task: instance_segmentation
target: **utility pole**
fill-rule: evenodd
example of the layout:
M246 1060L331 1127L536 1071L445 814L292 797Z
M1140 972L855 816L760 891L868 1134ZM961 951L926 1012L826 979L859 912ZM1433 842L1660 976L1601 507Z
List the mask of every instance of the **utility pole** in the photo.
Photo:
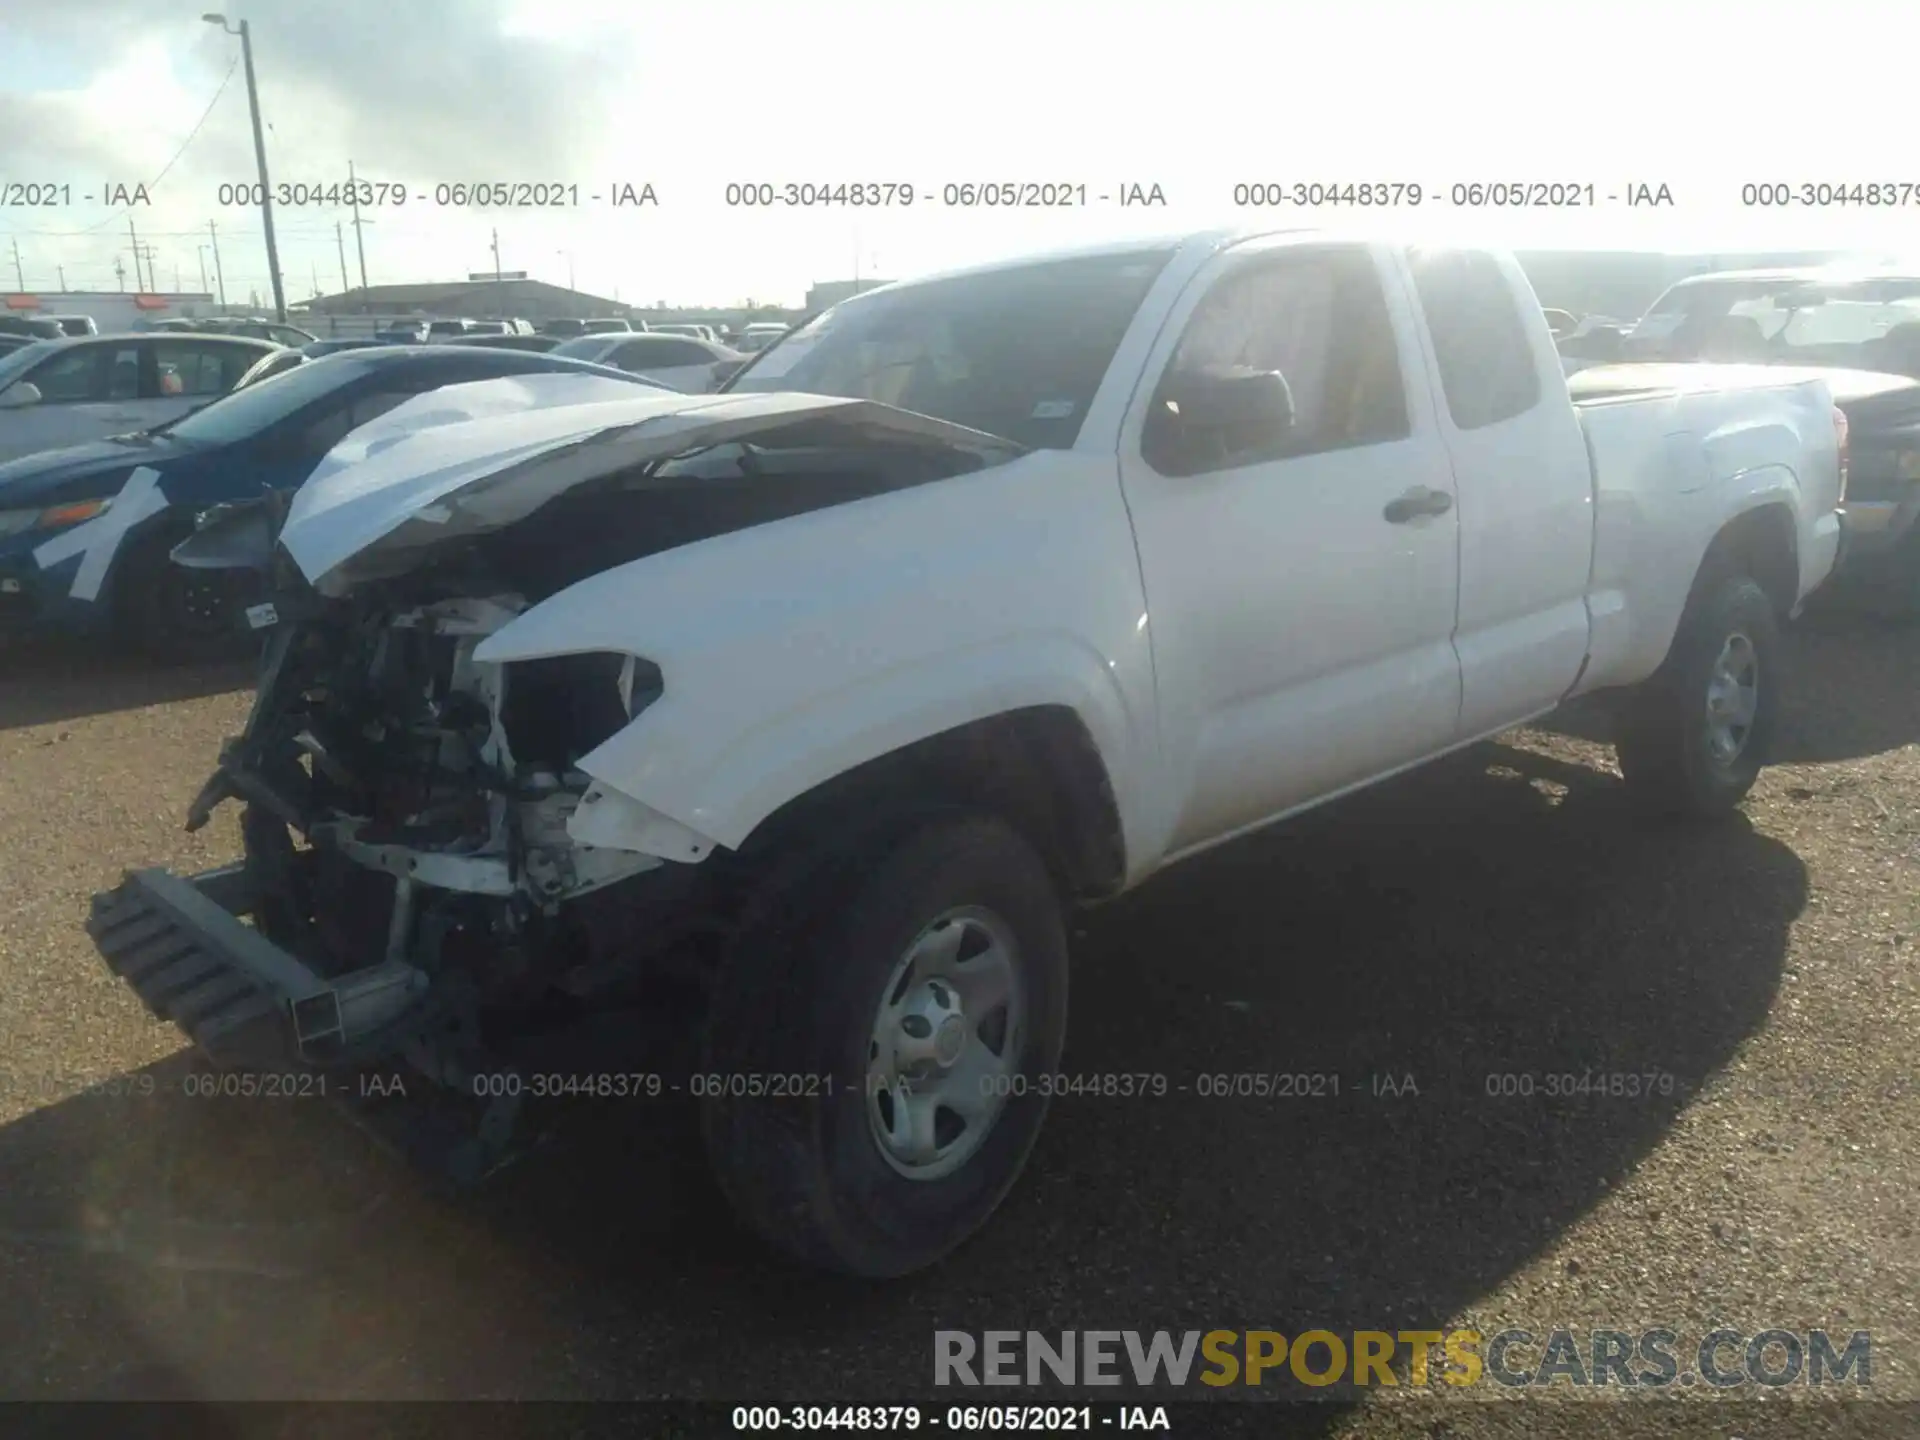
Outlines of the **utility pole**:
M339 259L343 295L351 288L348 277L347 265L344 250L344 240L342 223L336 221L336 237Z
M125 264L116 254L114 262L114 268L117 290L124 292Z
M144 289L144 284L140 266L141 258L140 245L138 241L133 218L129 212L128 223L131 246L133 253L135 273L136 293Z
M215 275L218 288L218 301L223 310L227 304L224 286L224 279L218 247L215 221L209 220L210 241L215 265Z
M197 249L199 263L200 285L200 291L203 295L208 293L206 262L207 246L199 245Z
M353 209L353 223L356 233L356 244L358 256L360 287L363 292L368 288L361 217L357 194L357 182L354 177L353 165L349 160L350 187L352 191Z
M12 240L12 248L18 288L21 293L25 293L26 288L17 237Z
M68 290L64 275L64 265L56 266L59 279L60 290L63 294Z
M230 34L237 34L241 41L261 196L261 207L269 273L273 291L276 319L284 325L287 320L283 282L273 223L271 196L272 192L264 144L264 135L251 42L249 23L245 19L239 22L237 29L229 25L224 14L207 14L202 17L206 22L219 25Z
M501 268L499 244L497 228L492 231L492 251L495 262L495 280L497 284L501 279Z
M174 263L175 293L178 294L182 289L180 277L180 270L179 263L176 259Z

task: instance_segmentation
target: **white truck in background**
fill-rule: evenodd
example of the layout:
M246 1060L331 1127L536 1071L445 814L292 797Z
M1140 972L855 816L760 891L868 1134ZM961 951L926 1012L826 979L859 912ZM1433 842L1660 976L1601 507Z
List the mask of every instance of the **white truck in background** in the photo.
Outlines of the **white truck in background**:
M720 395L579 396L561 375L452 387L404 404L346 439L280 517L237 511L176 551L183 564L272 564L279 582L255 710L191 812L243 799L246 863L193 878L140 870L97 898L89 927L110 966L219 1064L300 1069L403 1063L485 1106L456 1166L477 1174L505 1151L521 1091L473 1078L511 1074L515 1015L604 1014L655 972L693 977L704 1131L721 1184L751 1227L798 1257L866 1276L897 1276L936 1262L983 1223L1016 1179L1038 1134L1066 1031L1068 906L1118 895L1185 857L1603 690L1617 695L1625 783L1652 808L1709 817L1738 806L1766 758L1781 693L1777 629L1835 565L1846 436L1823 383L1753 373L1733 383L1671 371L1659 386L1572 403L1543 313L1511 256L1288 231L1127 243L898 284L851 298L763 351Z

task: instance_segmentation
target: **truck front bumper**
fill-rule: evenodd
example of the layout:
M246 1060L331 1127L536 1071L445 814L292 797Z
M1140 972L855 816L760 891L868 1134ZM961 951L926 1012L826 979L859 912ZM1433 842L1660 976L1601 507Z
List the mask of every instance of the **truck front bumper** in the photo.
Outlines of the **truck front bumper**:
M388 961L336 977L325 977L242 920L257 904L244 864L183 878L155 868L128 872L121 886L94 896L86 928L109 968L131 987L155 1017L174 1023L208 1059L220 1067L268 1070L361 1068L404 1050L414 1028L405 1022L425 1009L428 977L413 967Z
M416 1045L438 1016L423 972L390 961L334 978L322 975L242 921L255 902L244 866L238 865L185 878L156 869L129 872L120 887L95 895L87 927L107 965L131 987L154 1015L179 1027L206 1060L223 1069L276 1073L334 1072L325 1092L370 1137L438 1181L458 1189L475 1185L531 1147L520 1121L523 1093L516 1073L503 1069L489 1090L454 1091L409 1061Z

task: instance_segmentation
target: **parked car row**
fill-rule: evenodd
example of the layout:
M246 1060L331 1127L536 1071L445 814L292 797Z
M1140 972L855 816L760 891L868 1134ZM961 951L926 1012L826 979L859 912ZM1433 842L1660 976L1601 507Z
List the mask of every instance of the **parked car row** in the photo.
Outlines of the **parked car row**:
M640 375L677 390L694 393L711 390L748 357L714 341L662 330L637 334L588 335L565 341L553 353L611 366Z
M160 321L150 328L157 331L226 335L270 341L279 345L300 346L320 338L299 327L277 322L261 317L204 317L200 318L172 318Z
M322 355L386 345L428 343L549 353L618 368L678 390L697 393L713 389L746 361L748 355L711 341L664 332L618 332L565 339L559 336L516 333L464 333L422 337L418 327L400 331L388 331L370 339L320 341L264 357L239 381L242 386L256 383Z
M54 339L99 334L97 323L90 316L73 314L29 315L10 315L0 315L0 336L30 339Z
M1680 280L1655 299L1641 318L1627 325L1591 319L1559 342L1563 363L1578 394L1630 387L1652 366L1687 365L1761 366L1823 379L1850 425L1845 584L1873 592L1902 610L1920 615L1920 275L1886 269L1827 268L1712 272Z
M164 424L229 392L261 357L286 351L270 342L242 337L181 332L148 332L140 334L35 341L0 358L0 462L54 447L76 444Z
M655 390L640 377L564 357L468 347L368 346L307 360L301 352L238 339L199 336L161 339L120 337L105 344L138 347L135 373L143 381L170 362L211 384L234 376L211 402L190 395L119 415L90 443L68 443L0 464L0 629L109 634L162 659L189 659L233 651L246 634L238 622L249 592L228 574L203 574L170 564L169 554L211 507L296 489L322 458L349 432L418 394L495 377L566 373ZM0 361L0 407L35 375L61 387L69 379L64 357L85 354L83 342L47 342L60 352L13 376ZM102 351L117 365L121 351Z
M189 830L238 800L245 863L195 876L143 869L95 898L89 928L107 965L216 1064L292 1073L407 1066L408 1096L364 1110L458 1180L480 1177L519 1151L517 1086L489 1094L472 1076L520 1076L519 1043L673 990L701 1076L700 1124L721 1190L749 1226L802 1261L876 1278L931 1266L982 1226L1017 1180L1043 1121L1066 1038L1069 908L1129 891L1189 855L1588 697L1611 707L1626 790L1649 811L1706 820L1738 807L1768 758L1783 699L1778 629L1828 579L1840 547L1850 427L1818 372L1673 364L1570 393L1547 318L1512 256L1275 231L1133 241L971 269L858 294L749 357L715 394L678 394L560 355L368 348L309 361L34 485L30 507L111 507L13 551L14 575L64 603L117 579L142 611L184 572L236 586L268 638L255 706L188 811ZM217 492L233 503L165 549Z
M637 326L627 319L615 317L585 319L575 318L560 318L547 321L539 327L541 333L564 338L572 338L588 335L627 333L646 330L644 322Z

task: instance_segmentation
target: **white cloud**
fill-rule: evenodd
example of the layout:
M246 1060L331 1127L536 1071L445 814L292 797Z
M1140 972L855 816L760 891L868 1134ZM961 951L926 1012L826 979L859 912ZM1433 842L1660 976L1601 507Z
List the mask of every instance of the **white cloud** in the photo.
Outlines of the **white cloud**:
M368 272L374 281L452 277L488 267L496 227L504 265L565 283L569 251L580 287L631 300L799 299L807 283L865 269L901 274L1103 234L1312 217L1232 210L1235 181L1406 180L1445 190L1458 180L1593 181L1603 194L1636 180L1671 184L1682 205L1673 211L1463 212L1423 206L1421 220L1511 243L1713 248L1889 242L1915 211L1752 211L1738 205L1741 179L1902 179L1905 124L1899 87L1858 85L1859 67L1800 66L1730 8L1624 2L1599 11L1488 0L1440 8L1398 0L1316 7L1308 18L1219 0L1152 6L1116 22L1113 7L1063 0L900 6L844 0L655 6L623 0L256 0L250 7L275 179L307 184L357 171L430 196L436 183L494 179L575 182L587 193L619 177L656 184L659 210L462 214L417 202L367 215ZM0 93L0 135L31 136L25 160L1 166L55 180L150 179L200 117L238 42L143 0L66 0L35 10L31 31L97 55L101 68L83 92ZM230 290L266 286L257 212L218 205L218 187L254 174L243 86L237 79L137 227L161 251L161 280L195 279L207 219L219 220ZM80 206L5 218L38 285L64 263L70 283L111 283L113 255L126 252L125 216ZM1169 210L943 210L937 198L945 182L1161 183ZM724 203L729 181L822 183L909 180L923 196L910 210L742 210ZM282 262L292 298L339 285L338 210L281 211ZM1864 4L1835 0L1823 12L1824 34L1875 25Z

